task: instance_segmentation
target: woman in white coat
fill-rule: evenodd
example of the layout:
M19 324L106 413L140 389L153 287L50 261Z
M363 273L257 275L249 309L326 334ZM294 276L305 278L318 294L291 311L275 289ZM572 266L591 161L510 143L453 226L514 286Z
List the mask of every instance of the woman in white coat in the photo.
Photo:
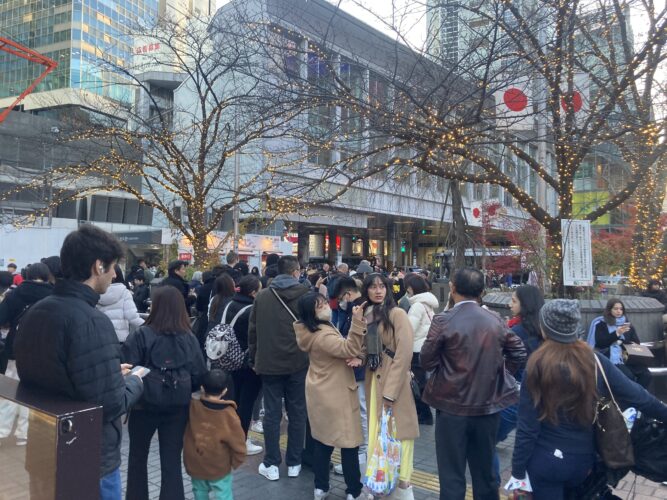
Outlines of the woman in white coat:
M419 274L413 273L405 276L404 283L410 306L408 317L414 332L413 355L411 369L420 388L420 392L424 390L426 383L425 371L421 368L419 356L422 346L427 336L435 311L439 305L437 297L431 292L429 285L425 278ZM419 425L433 425L433 417L430 407L419 399L415 399Z
M97 308L105 314L112 322L120 343L123 343L130 333L130 327L134 330L143 324L144 320L139 315L132 294L127 288L124 282L124 277L119 265L115 265L115 272L116 275L106 292L100 296Z

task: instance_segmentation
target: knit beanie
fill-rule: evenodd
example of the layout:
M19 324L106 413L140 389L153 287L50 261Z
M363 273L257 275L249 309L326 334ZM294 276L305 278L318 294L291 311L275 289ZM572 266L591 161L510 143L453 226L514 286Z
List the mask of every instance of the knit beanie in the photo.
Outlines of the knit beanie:
M578 301L574 300L560 299L555 299L546 303L540 310L540 324L543 331L547 338L560 343L573 343L578 340L579 334L581 315Z

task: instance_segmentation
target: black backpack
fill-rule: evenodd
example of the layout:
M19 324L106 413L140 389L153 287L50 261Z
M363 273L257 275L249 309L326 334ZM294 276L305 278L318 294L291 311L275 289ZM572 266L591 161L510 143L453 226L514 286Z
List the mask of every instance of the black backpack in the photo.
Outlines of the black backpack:
M143 379L144 384L143 401L148 405L159 408L189 405L192 392L192 380L189 367L191 352L186 335L175 335L157 334L154 341L148 348L144 365L151 370Z

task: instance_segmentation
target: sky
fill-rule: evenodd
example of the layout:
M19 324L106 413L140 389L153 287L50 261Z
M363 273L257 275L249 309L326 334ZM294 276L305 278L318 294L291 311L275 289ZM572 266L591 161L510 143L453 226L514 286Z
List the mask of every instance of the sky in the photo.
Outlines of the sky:
M393 24L398 26L405 35L408 42L417 47L423 46L426 35L426 0L327 0L328 2L339 6L344 10L395 39L396 31L388 27ZM634 11L631 15L631 22L636 39L641 39L641 35L645 30L645 23L641 16ZM666 0L655 0L656 7L661 8ZM230 0L216 0L219 8ZM395 14L392 19L392 10Z

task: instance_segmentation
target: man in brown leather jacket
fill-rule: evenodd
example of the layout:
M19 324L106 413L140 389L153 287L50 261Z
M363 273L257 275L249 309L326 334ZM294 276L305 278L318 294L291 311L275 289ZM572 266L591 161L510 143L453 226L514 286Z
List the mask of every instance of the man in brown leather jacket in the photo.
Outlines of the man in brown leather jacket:
M484 289L484 277L480 271L470 268L457 270L450 282L450 290L455 303L454 307L446 312L435 316L420 355L423 369L434 372L427 385L422 396L423 401L436 409L435 440L440 484L445 486L440 490L440 500L463 500L466 492L465 470L467 461L472 476L474 498L482 500L499 499L498 490L492 471L492 459L499 419L500 411L518 401L518 390L515 380L507 371L513 372L525 363L526 351L521 340L506 327L499 315L480 307L479 300Z

